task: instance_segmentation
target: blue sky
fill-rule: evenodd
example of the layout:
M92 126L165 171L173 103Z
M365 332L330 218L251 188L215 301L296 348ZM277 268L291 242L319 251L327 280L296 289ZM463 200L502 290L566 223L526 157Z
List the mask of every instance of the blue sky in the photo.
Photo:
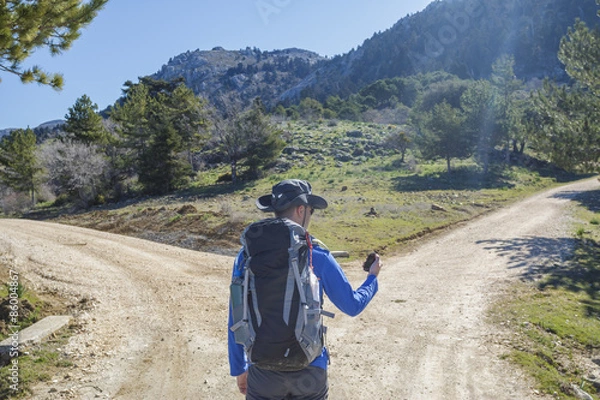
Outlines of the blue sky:
M63 54L51 58L46 49L39 49L23 66L40 65L45 71L64 73L65 87L61 92L36 84L22 84L17 77L4 73L0 74L0 128L14 128L35 127L46 121L63 118L76 99L86 94L102 109L111 104L120 96L123 82L157 72L170 58L188 50L209 50L217 46L230 50L238 50L249 46L269 50L297 47L313 51L325 56L343 54L356 47L376 32L386 30L404 16L423 10L431 0L320 0L223 0L210 2L202 0L110 0L93 22L82 31L82 36Z

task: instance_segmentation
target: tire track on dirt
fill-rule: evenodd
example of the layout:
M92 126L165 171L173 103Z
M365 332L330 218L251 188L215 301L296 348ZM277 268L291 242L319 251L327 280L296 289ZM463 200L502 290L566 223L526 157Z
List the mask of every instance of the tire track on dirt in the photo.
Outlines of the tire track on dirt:
M35 286L61 293L76 302L85 297L95 304L95 309L77 316L77 320L85 326L83 332L73 337L66 351L75 355L75 363L80 366L70 379L52 384L40 391L37 398L68 398L93 398L107 395L111 398L197 398L204 393L220 392L229 399L235 392L230 380L223 355L226 324L227 293L230 258L185 250L132 238L68 226L20 220L0 220L0 248L17 256L19 268L23 276L31 278ZM77 247L60 244L73 242L87 243ZM47 395L49 389L55 389L54 396Z

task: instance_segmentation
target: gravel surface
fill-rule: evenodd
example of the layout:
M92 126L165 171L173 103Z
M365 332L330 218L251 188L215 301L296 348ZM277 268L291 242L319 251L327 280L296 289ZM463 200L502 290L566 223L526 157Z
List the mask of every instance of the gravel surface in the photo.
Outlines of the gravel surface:
M226 334L228 291L232 258L173 247L133 238L70 226L24 220L0 219L0 251L15 255L20 273L37 289L62 293L69 302L86 303L85 311L76 312L75 319L81 326L63 350L71 356L76 368L36 387L33 399L242 399L228 373ZM325 308L338 313L329 324L328 342L332 355L330 370L331 399L438 399L451 400L480 399L536 399L526 379L499 357L505 349L497 341L497 328L486 324L486 309L506 287L549 255L534 250L544 239L568 237L569 200L576 192L598 189L598 180L586 180L548 191L424 241L408 254L386 260L380 276L380 291L368 308L357 318L346 317L327 302ZM350 281L356 286L365 278L358 262L346 267Z

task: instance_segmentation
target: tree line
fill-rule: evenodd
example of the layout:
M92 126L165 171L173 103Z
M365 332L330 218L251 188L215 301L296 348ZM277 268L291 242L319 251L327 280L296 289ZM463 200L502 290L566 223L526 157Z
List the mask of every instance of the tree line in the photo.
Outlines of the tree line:
M36 194L41 186L49 188L58 199L76 203L83 207L138 194L164 194L186 187L199 171L194 155L207 146L221 153L231 166L231 179L235 181L241 173L246 177L258 177L262 169L278 156L284 146L280 131L272 125L261 102L257 99L250 110L225 116L220 115L179 80L168 82L145 77L134 83L129 81L124 84L123 95L109 111L109 117L106 121L98 114L98 107L86 94L79 98L65 116L65 134L40 142L32 129L16 129L0 140L0 182L14 191L28 193L32 204L36 204Z

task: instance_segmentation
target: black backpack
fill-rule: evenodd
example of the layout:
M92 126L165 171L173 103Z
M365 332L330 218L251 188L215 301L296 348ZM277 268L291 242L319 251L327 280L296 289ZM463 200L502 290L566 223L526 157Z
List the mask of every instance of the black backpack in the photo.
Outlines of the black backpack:
M310 237L303 227L287 219L276 218L263 220L250 225L242 234L241 241L244 247L245 257L242 273L233 279L231 287L231 298L233 321L232 329L236 342L244 346L248 359L251 363L263 369L283 371L295 371L306 367L323 351L325 327L322 322L322 315L334 316L322 310L322 302L318 280L312 270L312 245Z

